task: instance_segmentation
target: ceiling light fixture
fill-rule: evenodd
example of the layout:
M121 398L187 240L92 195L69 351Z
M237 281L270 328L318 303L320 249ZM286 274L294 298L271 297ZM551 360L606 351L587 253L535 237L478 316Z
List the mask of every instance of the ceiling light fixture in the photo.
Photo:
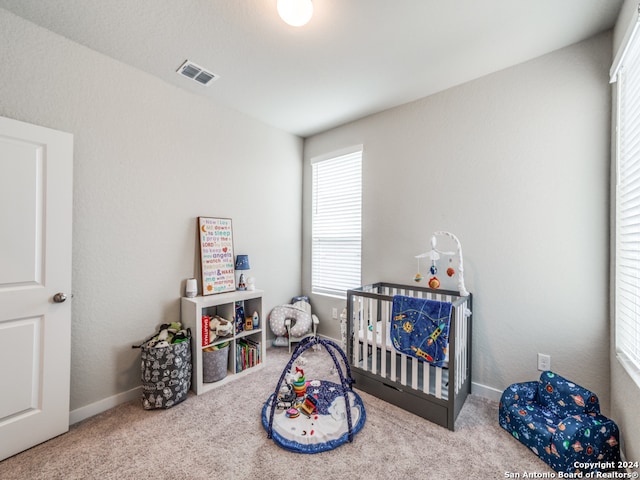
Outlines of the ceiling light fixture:
M295 27L299 27L304 25L309 22L313 14L313 7L312 0L277 0L277 9L278 13L284 22Z

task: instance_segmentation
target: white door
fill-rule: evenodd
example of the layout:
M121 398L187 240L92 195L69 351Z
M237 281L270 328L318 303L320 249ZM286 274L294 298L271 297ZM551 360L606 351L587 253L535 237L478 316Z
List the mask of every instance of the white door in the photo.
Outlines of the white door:
M69 426L70 340L71 306L71 245L73 137L69 134L0 117L0 454L1 460L67 431Z

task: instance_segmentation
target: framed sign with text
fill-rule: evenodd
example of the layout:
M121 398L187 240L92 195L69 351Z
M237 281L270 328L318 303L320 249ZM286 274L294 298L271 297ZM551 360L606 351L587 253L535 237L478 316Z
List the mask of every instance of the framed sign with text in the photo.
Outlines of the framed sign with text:
M202 295L207 295L226 292L235 290L235 279L233 246L232 223L231 218L198 217L198 225L202 278Z

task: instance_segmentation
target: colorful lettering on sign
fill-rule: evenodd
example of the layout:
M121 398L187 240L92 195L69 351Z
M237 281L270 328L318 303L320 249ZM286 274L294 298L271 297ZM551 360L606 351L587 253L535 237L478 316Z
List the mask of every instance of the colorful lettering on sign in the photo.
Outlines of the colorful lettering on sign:
M232 239L232 225L230 219L199 217L199 224L203 286L203 293L218 293L235 289L233 244Z

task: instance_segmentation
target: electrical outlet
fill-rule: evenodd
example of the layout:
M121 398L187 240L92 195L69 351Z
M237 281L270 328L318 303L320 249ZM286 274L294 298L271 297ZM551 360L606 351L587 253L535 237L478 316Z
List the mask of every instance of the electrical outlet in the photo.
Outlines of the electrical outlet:
M338 309L334 307L333 309L332 307L332 317L333 319L337 319L338 317Z
M538 370L543 371L550 370L551 366L551 359L550 355L539 353L537 358L538 362Z

